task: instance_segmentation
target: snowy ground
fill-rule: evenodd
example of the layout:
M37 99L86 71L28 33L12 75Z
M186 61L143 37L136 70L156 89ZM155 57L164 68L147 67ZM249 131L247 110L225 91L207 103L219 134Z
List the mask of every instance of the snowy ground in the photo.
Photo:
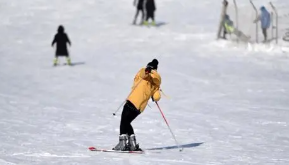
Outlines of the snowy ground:
M53 0L48 1L38 0L1 0L0 4L1 34L0 45L0 165L93 165L97 164L138 165L177 165L184 164L207 165L289 165L289 82L289 66L288 43L282 42L278 45L240 45L224 41L215 41L221 3L214 0L201 1L185 0L165 0L157 1L157 21L165 24L157 28L131 26L134 11L131 0L85 0L81 1ZM203 144L187 148L182 153L175 149L162 151L158 153L152 152L142 155L97 153L88 151L88 147L112 148L118 141L120 115L113 118L112 114L128 95L135 73L155 57L159 60L159 72L162 77L162 89L171 99L164 98L159 102L180 144ZM155 104L151 102L148 108L133 123L138 141L142 148L161 147L176 145ZM72 67L66 66L52 67L54 49L49 46L59 24L64 25L72 42L71 53L72 61L80 64ZM289 0L274 0L276 6L282 7L281 16L288 12ZM239 1L243 5L249 5L247 1ZM282 21L282 28L286 28L286 22ZM263 0L255 0L259 6Z

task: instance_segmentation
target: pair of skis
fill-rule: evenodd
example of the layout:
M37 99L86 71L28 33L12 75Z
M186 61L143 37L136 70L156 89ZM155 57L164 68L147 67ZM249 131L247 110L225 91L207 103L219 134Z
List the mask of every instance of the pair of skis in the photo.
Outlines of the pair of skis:
M53 64L54 67L61 66L73 66L72 62L71 64L65 63L59 63L57 64Z
M143 151L122 151L116 150L104 149L100 149L93 147L89 147L90 152L91 151L106 152L121 153L125 153L138 154L142 154L145 152Z

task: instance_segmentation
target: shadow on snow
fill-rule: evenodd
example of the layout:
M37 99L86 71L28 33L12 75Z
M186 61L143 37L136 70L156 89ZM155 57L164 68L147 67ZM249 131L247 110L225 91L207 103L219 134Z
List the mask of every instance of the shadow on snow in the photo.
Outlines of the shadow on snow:
M55 65L52 66L74 66L79 65L83 65L86 63L84 62L72 62L70 63L72 64L68 65L68 63L64 63Z
M135 26L149 27L160 27L164 25L168 25L167 24L166 22L156 22L156 24L154 25L150 25L136 24L132 24Z
M154 26L158 27L168 24L165 22L156 22L156 25Z
M72 61L71 66L79 65L82 65L86 63L84 62L73 62Z
M176 149L180 147L181 148L188 148L197 147L203 144L204 143L188 143L190 144L185 144L178 146L177 145L173 146L167 146L161 147L151 148L145 149L148 150L163 150L172 149Z

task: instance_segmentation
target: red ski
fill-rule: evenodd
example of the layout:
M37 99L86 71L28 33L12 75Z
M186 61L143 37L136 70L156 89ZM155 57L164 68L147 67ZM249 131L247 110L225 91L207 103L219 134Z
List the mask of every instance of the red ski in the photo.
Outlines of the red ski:
M105 149L100 149L93 147L89 147L90 152L91 151L106 152L122 153L131 153L138 154L142 154L145 152L143 151L121 151L117 150Z

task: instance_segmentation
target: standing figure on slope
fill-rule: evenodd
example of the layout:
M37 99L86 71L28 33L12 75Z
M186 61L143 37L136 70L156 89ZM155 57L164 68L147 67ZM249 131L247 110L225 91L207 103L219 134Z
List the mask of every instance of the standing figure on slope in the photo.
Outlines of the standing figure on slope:
M144 4L145 2L146 12L146 20L144 22L145 26L146 25L150 24L148 23L149 19L152 19L151 25L155 25L155 9L156 11L155 1L153 0L145 0Z
M223 21L224 29L223 38L226 39L226 34L234 34L238 37L237 38L244 42L248 42L250 40L250 36L246 36L243 32L234 27L234 24L232 20L230 20L230 18L228 14L226 14L224 18L224 23Z
M141 20L140 24L143 24L144 22L145 15L144 6L144 0L134 0L134 6L136 6L136 12L135 17L133 23L134 24L136 24L137 18L140 11L141 13Z
M232 20L230 20L230 18L228 14L225 14L223 22L224 31L223 29L223 39L227 39L226 35L229 33L230 35L234 30L233 24L234 26L234 24Z
M270 26L270 22L271 22L270 18L270 14L263 5L260 9L261 11L261 13L258 18L257 17L255 21L254 19L254 23L257 23L259 21L261 22L261 26L263 35L264 37L264 41L262 42L266 42L267 40L267 30Z
M223 37L221 38L226 39L227 39L226 36L226 34L229 32L227 32L225 27L224 24L224 23L226 19L226 17L228 17L228 14L227 16L226 11L228 6L228 1L227 0L223 0L222 5L223 3L224 8L223 9L222 14L224 14L223 23ZM229 19L228 21L230 21Z
M147 64L146 68L142 68L136 75L134 79L134 83L130 94L127 99L122 112L120 124L120 130L119 143L112 150L119 150L123 151L127 150L130 151L134 151L141 150L136 142L136 138L131 123L137 116L143 112L147 105L150 98L154 101L159 101L161 97L160 93L161 77L157 71L158 65L158 61L155 59Z
M71 43L67 35L64 30L64 28L61 24L58 28L58 32L55 36L52 42L52 48L56 42L56 52L55 56L54 65L55 67L58 63L58 57L61 56L65 56L67 60L67 64L70 65L71 65L71 61L69 57L69 53L67 49L67 42L71 47Z

